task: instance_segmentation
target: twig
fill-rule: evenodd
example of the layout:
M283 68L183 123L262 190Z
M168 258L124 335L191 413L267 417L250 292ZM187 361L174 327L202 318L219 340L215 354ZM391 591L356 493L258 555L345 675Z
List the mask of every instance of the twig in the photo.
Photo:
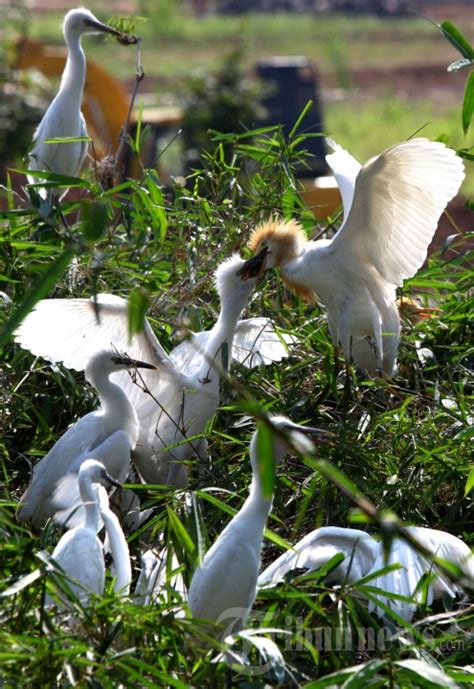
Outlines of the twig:
M127 116L119 138L120 142L115 155L115 163L117 164L119 161L126 143L130 122L131 116L138 91L139 85L145 76L141 62L141 39L137 37L137 65L134 89L131 97Z

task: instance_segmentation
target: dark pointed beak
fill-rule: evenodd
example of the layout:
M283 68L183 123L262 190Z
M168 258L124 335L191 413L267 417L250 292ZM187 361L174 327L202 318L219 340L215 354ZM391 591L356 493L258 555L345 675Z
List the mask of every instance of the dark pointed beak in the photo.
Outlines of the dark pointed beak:
M105 479L106 477L107 482L114 486L119 487L117 488L122 488L122 484L111 476L110 475L108 472L104 472L106 473Z
M323 442L328 441L334 440L337 436L335 434L328 430L315 427L298 425L299 424L290 425L288 430L292 430L297 431L306 435L314 436L317 439Z
M250 259L245 262L241 268L237 271L237 275L241 277L244 281L250 278L254 278L259 276L263 269L265 259L269 252L268 248L264 248L257 254Z
M84 19L84 23L94 29L98 32L108 33L116 36L123 39L124 34L116 29L99 21L95 21L91 19L87 18L88 19Z
M117 356L112 358L113 362L118 365L125 365L131 368L142 368L156 370L156 366L151 364L130 358L126 356Z

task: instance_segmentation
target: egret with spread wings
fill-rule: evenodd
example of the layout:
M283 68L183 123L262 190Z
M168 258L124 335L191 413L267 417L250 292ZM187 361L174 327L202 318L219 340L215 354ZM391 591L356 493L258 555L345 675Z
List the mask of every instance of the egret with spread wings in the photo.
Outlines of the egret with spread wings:
M344 210L344 220L334 238L309 242L301 226L296 221L270 220L255 229L249 244L256 255L248 261L241 273L254 272L254 261L258 261L262 271L281 265L282 277L287 286L309 301L317 299L326 306L329 328L334 344L342 347L347 360L354 363L369 376L390 376L394 374L400 334L400 318L395 301L397 288L420 268L426 258L428 246L436 230L439 218L448 203L457 193L464 177L464 165L456 153L441 143L417 138L393 146L361 166L349 154L338 146L328 159L340 186Z

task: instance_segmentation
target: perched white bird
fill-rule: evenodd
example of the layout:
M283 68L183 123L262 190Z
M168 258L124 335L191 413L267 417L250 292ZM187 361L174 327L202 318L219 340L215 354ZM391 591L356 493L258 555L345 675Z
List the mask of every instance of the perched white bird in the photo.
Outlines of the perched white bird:
M115 591L123 596L128 596L132 577L129 547L118 518L110 508L108 495L105 489L99 486L98 491L100 511L100 515L104 524L107 538L107 545L110 550L113 559L115 582Z
M135 447L138 436L138 422L135 410L121 387L109 379L114 371L129 370L136 367L154 369L153 365L118 355L109 349L92 355L85 369L85 377L98 392L100 403L99 409L84 416L71 426L34 468L31 482L21 499L17 512L17 519L31 523L40 528L49 517L64 523L79 524L84 514L79 495L78 474L81 466L85 459L92 456L103 463L110 474L123 483L129 471L131 450Z
M67 176L77 176L83 162L87 148L87 141L48 144L46 141L55 138L78 137L87 137L86 123L81 112L81 108L86 72L86 59L81 44L82 34L98 33L103 32L122 37L120 32L102 23L88 10L83 7L69 11L64 17L63 32L68 51L68 55L59 90L46 112L34 135L33 146L29 154L28 169L34 171L44 171ZM40 212L46 217L51 211L51 192L44 188L38 188L42 200ZM33 175L28 175L29 183L41 181Z
M288 355L284 337L277 334L266 319L238 320L256 284L256 278L244 279L237 274L245 262L234 254L217 268L214 279L221 303L221 311L214 327L178 345L168 357L145 319L143 331L130 340L128 334L127 301L113 295L101 294L97 299L41 300L16 331L15 339L23 347L54 362L62 361L66 367L81 370L98 350L112 346L132 356L155 364L160 371L141 375L144 384L149 388L149 394L133 383L127 374L116 374L113 378L126 392L138 415L140 433L133 460L147 483L170 483L184 486L187 479L186 467L181 463L192 456L206 457L207 443L204 439L186 440L202 433L218 407L220 372L229 367L235 352L238 360L248 365L278 361Z
M105 564L102 544L97 535L100 527L99 508L99 496L96 484L100 483L105 486L109 484L120 486L107 472L102 463L90 458L84 461L79 472L79 490L85 513L85 520L83 526L71 528L62 536L53 553L52 558L67 576L69 586L79 599L83 605L89 600L91 593L100 594L104 591L105 579ZM47 596L46 605L52 605L54 601L51 597ZM65 600L63 605L67 607Z
M297 543L293 549L284 553L265 569L258 578L258 586L263 587L273 586L281 581L290 573L298 570L315 571L341 553L345 559L327 574L327 582L355 584L362 578L371 575L366 585L385 592L411 598L412 601L389 598L373 590L368 605L369 610L375 610L380 617L386 614L376 601L383 603L406 620L411 620L421 600L421 591L416 590L422 576L431 574L432 578L427 589L426 604L431 605L433 601L444 595L453 598L460 592L460 588L451 582L432 564L407 542L400 538L393 539L387 560L384 552L382 542L365 532L355 529L335 527L322 527L311 532ZM406 527L432 553L458 566L468 578L474 581L474 558L468 546L458 538L446 532L420 527ZM390 565L399 564L398 568L376 577L376 573Z
M240 630L245 622L255 599L263 534L267 518L272 507L273 495L264 495L260 477L259 436L262 430L257 429L252 438L250 445L250 456L253 477L248 497L239 511L225 528L205 555L202 562L194 572L188 593L188 603L193 617L208 620L220 626L220 638ZM284 417L276 416L271 418L271 424L280 433L290 434L294 438L297 433L307 432L314 433L317 429L297 425ZM272 433L272 458L275 468L289 448L280 434Z
M339 147L327 158L340 185L344 209L344 220L339 230L331 240L308 241L305 233L297 222L272 220L255 229L250 240L250 245L256 256L248 261L242 272L244 278L248 271L255 274L253 261L265 257L260 269L265 270L280 265L283 279L289 288L308 300L319 299L326 307L330 332L335 346L341 346L348 361L354 361L363 372L371 376L392 376L395 370L400 331L400 320L395 301L396 288L416 273L426 258L428 246L435 232L439 218L447 204L457 193L464 177L464 167L460 158L442 143L417 138L393 146L361 167L348 153Z
M158 552L150 548L141 554L141 562L142 565L134 593L135 603L142 605L146 605L150 604L154 601L165 591L167 582L172 590L179 594L184 601L187 597L186 588L182 574L180 570L180 566L175 553L169 553L168 549L165 547ZM168 579L168 571L170 575Z

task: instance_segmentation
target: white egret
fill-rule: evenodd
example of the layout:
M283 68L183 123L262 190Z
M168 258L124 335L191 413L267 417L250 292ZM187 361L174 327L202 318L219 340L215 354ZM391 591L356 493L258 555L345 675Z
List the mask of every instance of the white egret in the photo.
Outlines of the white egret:
M100 515L104 524L107 537L107 543L110 549L114 565L115 587L115 591L123 596L128 596L132 577L131 565L128 545L118 518L110 508L108 494L100 485L98 491L100 511Z
M99 511L99 496L96 484L100 483L104 486L110 484L120 486L107 472L103 464L93 459L89 458L83 462L79 472L79 490L85 513L85 520L83 526L71 528L62 536L53 553L52 558L67 576L69 580L69 586L83 604L87 603L91 593L99 594L103 593L105 582L105 564L102 544L97 535L100 527ZM51 606L55 601L47 595L46 605Z
M299 570L314 571L326 564L337 554L342 554L345 559L327 574L327 582L356 584L358 580L368 575L372 576L367 585L389 593L411 598L411 602L400 599L391 599L380 593L372 592L372 596L389 607L406 620L411 620L421 600L422 592L416 589L423 575L433 575L427 589L426 604L431 605L434 600L444 595L454 598L461 589L451 582L432 564L405 540L396 537L392 542L388 558L386 559L382 543L367 533L356 529L333 527L322 527L311 532L297 543L291 550L284 553L266 568L258 577L258 586L263 587L275 585L281 581L290 573ZM406 527L430 552L458 566L468 578L474 581L474 558L468 546L458 538L446 532L422 527ZM368 604L369 610L375 610L379 616L385 615L384 610L371 598ZM376 577L376 573L393 564L398 564L399 568Z
M339 147L327 158L341 187L345 220L332 240L309 241L300 225L294 221L267 221L254 230L249 243L256 256L248 262L242 272L244 278L248 270L255 274L253 260L264 258L261 269L266 270L280 265L283 279L289 288L308 300L319 299L326 307L330 332L335 346L341 346L348 361L354 361L361 370L371 376L392 376L395 370L400 330L400 320L395 301L395 290L408 278L414 275L426 258L428 246L434 234L442 211L458 191L464 176L464 167L460 158L442 143L417 138L393 146L358 169L358 163Z
M87 140L49 144L45 141L56 138L72 138L87 137L86 123L81 112L81 108L86 72L86 59L81 44L82 34L99 33L108 33L122 38L122 33L101 22L86 8L71 9L64 17L63 32L68 51L67 61L62 76L59 90L46 112L34 135L33 146L29 154L28 169L34 171L44 171L67 176L77 176L87 151ZM45 188L40 188L40 196L42 200L40 211L46 217L51 211L52 193ZM34 183L40 181L33 174L28 176L29 183Z
M357 581L371 570L379 553L379 542L369 534L361 530L335 527L322 527L309 533L289 550L283 553L260 574L258 580L258 585L262 587L275 584L283 580L289 572L298 570L311 571L317 570L339 554L344 555L344 560L328 573L327 582L341 582L346 581L350 583Z
M16 332L15 339L23 347L54 362L62 361L66 367L81 370L98 350L112 346L134 357L152 362L160 371L141 375L149 393L133 383L128 375L116 374L113 378L126 392L138 415L140 434L134 454L134 462L147 483L168 483L185 485L188 473L182 462L194 455L206 456L207 442L203 439L186 442L187 438L201 434L218 407L220 371L230 365L236 346L238 359L248 365L278 361L288 355L284 339L277 334L266 319L238 320L256 284L256 277L242 278L237 274L245 262L235 254L219 265L214 278L221 303L221 311L214 327L179 345L168 356L160 344L146 319L143 331L129 339L126 301L113 295L99 294L96 303L93 299L41 300Z
M189 589L188 601L193 617L208 620L220 626L222 638L241 629L249 613L255 599L263 534L266 521L272 507L273 495L264 495L260 475L261 453L258 434L262 432L258 428L252 438L250 445L250 457L253 475L248 497L239 511L225 528L205 555L202 562L194 572ZM320 432L316 429L297 425L284 417L276 416L271 418L271 424L279 433L272 434L272 459L276 467L289 448L280 433L287 433L294 437L298 434Z
M153 549L149 549L142 553L141 558L141 569L134 593L135 603L142 605L148 605L155 601L159 596L165 592L167 583L173 591L179 594L184 601L187 597L186 588L177 558L174 552L170 554L168 548L164 547L158 552ZM168 566L169 557L170 561Z
M391 600L378 593L377 598L406 619L411 620L418 605L423 602L423 590L416 590L422 575L428 575L431 579L426 592L426 604L430 606L433 601L443 597L454 598L463 590L441 573L438 568L424 557L403 539L394 539L387 562L381 549L372 569L375 573L388 564L399 563L401 568L391 573L382 575L370 581L370 585L383 590L411 597L415 600L411 603L401 600ZM409 526L408 530L416 540L436 556L453 564L460 569L464 577L474 586L474 557L469 547L460 539L447 532L423 527ZM369 603L369 610L376 609L381 613L372 599Z
M109 379L114 371L129 370L133 367L154 369L153 365L118 355L111 349L94 354L85 368L85 377L98 392L100 403L99 409L84 416L71 426L44 457L34 467L31 482L21 499L17 512L17 518L40 528L50 516L60 522L78 523L84 514L79 495L78 474L83 461L92 455L104 464L108 472L116 479L123 482L128 474L131 450L135 447L138 436L138 422L135 410L121 387Z

